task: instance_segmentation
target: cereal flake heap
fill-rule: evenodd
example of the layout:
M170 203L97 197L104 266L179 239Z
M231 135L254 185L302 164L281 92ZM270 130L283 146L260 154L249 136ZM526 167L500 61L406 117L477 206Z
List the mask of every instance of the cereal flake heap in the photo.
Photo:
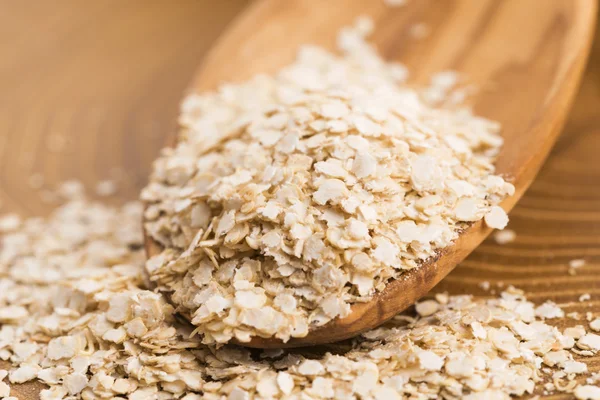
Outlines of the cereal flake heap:
M512 287L497 298L486 300L440 294L416 305L417 315L405 313L354 340L315 349L254 351L233 345L207 345L191 334L190 323L176 320L171 307L161 294L148 290L142 278L143 258L139 225L142 205L134 202L117 209L90 202L81 196L55 211L48 219L34 218L23 221L14 215L0 218L0 355L7 370L0 369L0 396L7 398L18 390L10 386L37 380L49 386L40 393L41 400L82 399L168 400L327 399L504 399L514 395L530 394L535 390L572 392L578 399L600 399L600 388L594 385L599 376L587 374L587 364L573 359L594 356L600 351L600 336L577 324L561 332L544 321L565 315L557 305L549 302L537 307ZM600 329L597 319L589 323L592 330Z
M402 84L407 74L403 66L383 61L363 39L371 25L362 19L355 27L342 30L339 40L341 58L315 46L301 49L297 61L274 76L259 76L246 83L222 86L217 92L191 95L184 101L180 119L182 130L176 148L166 149L154 165L151 181L141 195L147 204L145 229L151 238L165 249L146 264L150 277L202 334L205 343L247 342L255 335L286 340L307 335L310 328L350 314L351 303L367 301L373 294L384 289L387 282L418 266L456 239L460 230L485 217L487 225L502 229L508 220L498 203L515 189L494 172L493 161L502 143L498 124L473 115L467 108L437 109L421 99L419 92ZM435 78L437 91L446 91L456 78L447 72Z

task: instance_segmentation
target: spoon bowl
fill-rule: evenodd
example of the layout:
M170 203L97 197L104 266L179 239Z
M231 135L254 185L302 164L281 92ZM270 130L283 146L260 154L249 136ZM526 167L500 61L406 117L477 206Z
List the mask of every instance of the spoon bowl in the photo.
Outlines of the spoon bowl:
M434 72L454 69L478 89L471 99L476 114L502 123L504 145L496 161L496 173L504 176L515 185L516 193L501 203L503 210L509 211L531 183L560 132L577 89L591 44L597 5L596 0L547 0L541 8L538 0L466 0L445 1L427 0L413 1L404 6L391 8L380 1L348 0L259 0L251 5L231 26L212 49L196 74L190 89L196 91L215 89L220 83L245 80L258 73L272 73L291 62L299 46L308 43L333 48L335 37L340 28L351 24L358 16L365 15L374 19L376 30L370 38L384 58L406 64L411 72L411 83L424 84ZM347 339L379 325L411 305L428 292L478 246L491 230L480 221L469 226L452 245L438 252L436 256L391 282L368 302L353 304L351 314L314 329L304 338L294 338L284 344L280 339L255 337L243 346L264 348L308 346ZM146 252L151 256L160 252L161 247L146 236Z

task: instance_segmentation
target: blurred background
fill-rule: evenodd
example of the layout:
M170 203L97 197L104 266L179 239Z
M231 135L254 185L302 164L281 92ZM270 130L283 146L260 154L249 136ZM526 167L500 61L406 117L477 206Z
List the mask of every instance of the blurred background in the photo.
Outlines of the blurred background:
M165 0L42 1L30 0L20 1L2 0L0 4L0 169L0 210L40 214L52 208L50 190L66 179L74 178L87 183L91 193L96 182L107 179L115 180L119 188L116 197L135 198L146 179L150 164L164 143L165 133L174 131L179 101L203 55L227 24L248 2L243 0Z

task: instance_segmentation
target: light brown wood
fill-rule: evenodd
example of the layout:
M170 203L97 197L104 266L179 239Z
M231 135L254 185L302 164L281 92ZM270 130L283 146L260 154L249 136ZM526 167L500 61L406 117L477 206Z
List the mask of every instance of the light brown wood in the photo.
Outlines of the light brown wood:
M594 0L546 1L543 8L537 0L414 2L403 8L391 9L382 2L357 0L291 0L284 2L276 0L259 0L247 9L216 43L195 77L191 90L211 90L224 81L241 81L261 72L273 72L292 61L299 46L310 42L331 48L339 28L351 24L359 15L369 15L375 22L376 30L372 39L386 59L405 62L413 73L414 81L423 82L434 72L451 69L461 72L482 90L473 99L476 113L502 123L505 144L497 161L497 172L510 178L516 186L516 194L502 203L504 210L510 210L527 188L542 164L561 129L579 83L591 43L594 27L596 4ZM277 339L256 338L244 345L252 347L293 347L328 343L349 338L379 325L411 305L428 292L471 252L475 249L490 232L482 223L475 223L463 232L455 243L421 266L387 285L386 289L368 302L354 305L349 316L310 330L309 335L303 338L295 338L285 343ZM425 40L417 41L408 34L411 25L425 23L432 30ZM151 256L161 249L148 238L146 249Z
M35 173L43 173L48 188L65 179L78 178L90 188L100 179L106 178L113 167L123 168L128 178L119 180L120 191L110 200L116 203L134 199L144 185L151 161L167 139L163 133L174 131L178 99L208 47L230 19L245 6L245 1L178 0L177 6L163 0L83 2L75 0L55 2L24 1L3 1L0 16L0 46L5 56L0 58L0 158L0 213L15 211L25 215L44 215L55 206L42 202L39 191L28 186L28 178ZM490 296L478 286L481 281L488 281L495 290L500 283L521 287L536 303L552 298L569 312L600 314L600 163L597 158L600 146L600 33L598 31L590 62L566 126L544 166L527 192L512 211L509 227L517 232L517 241L502 247L489 238L438 285L433 291ZM39 399L40 383L29 383L12 386L12 395L24 400ZM46 146L49 136L59 131L68 141L62 151L50 152ZM584 258L587 264L573 276L567 274L568 260ZM585 320L565 318L549 321L560 327L587 324ZM445 1L438 1L439 15L429 15L430 21L441 23L447 15ZM577 357L587 363L591 373L600 371L600 357ZM430 38L422 41L404 41L405 49L426 45ZM344 352L344 343L320 348L338 353ZM413 66L428 54L412 52ZM591 293L592 301L578 302L581 293ZM568 394L543 398L572 399ZM0 368L10 369L10 363L1 361ZM541 384L536 393L542 395Z

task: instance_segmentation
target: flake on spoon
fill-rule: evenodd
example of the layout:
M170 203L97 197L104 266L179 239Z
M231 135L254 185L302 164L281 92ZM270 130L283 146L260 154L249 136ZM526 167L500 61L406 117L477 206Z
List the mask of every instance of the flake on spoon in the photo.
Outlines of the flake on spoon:
M490 210L484 217L487 226L494 229L504 229L508 223L508 217L505 211L501 207L497 206L493 206Z

